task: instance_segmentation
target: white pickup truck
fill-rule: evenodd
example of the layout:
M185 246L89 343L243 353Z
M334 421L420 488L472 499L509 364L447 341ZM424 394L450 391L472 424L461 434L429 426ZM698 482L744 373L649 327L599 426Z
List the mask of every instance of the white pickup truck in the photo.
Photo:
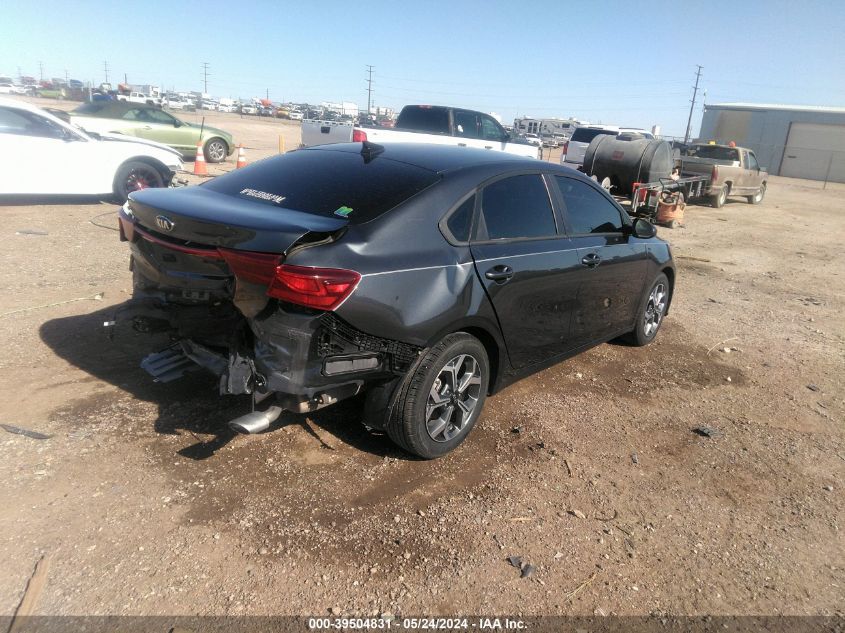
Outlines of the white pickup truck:
M133 91L128 94L117 94L117 101L125 101L133 103L137 103L151 105L162 105L162 98L150 96L140 92Z
M394 128L372 127L359 127L349 123L311 119L303 120L301 132L303 147L335 143L368 141L379 144L406 142L451 145L480 148L534 158L538 158L539 148L512 138L492 116L476 111L442 106L408 105L402 109Z

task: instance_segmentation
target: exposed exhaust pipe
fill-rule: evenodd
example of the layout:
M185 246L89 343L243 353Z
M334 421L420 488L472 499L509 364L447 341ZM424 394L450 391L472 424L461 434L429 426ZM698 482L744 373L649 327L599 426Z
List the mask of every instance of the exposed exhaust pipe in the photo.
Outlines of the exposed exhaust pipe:
M254 411L230 421L228 424L231 429L236 432L246 434L255 434L267 430L272 423L279 418L284 409L278 406L270 406L266 411Z

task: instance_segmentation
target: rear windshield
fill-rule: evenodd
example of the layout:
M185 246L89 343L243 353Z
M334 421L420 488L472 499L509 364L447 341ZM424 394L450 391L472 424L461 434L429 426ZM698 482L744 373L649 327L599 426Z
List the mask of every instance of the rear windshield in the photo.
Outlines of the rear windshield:
M713 145L698 145L687 148L686 152L687 156L730 162L739 161L739 154L738 150L734 148L724 147Z
M440 178L436 172L377 156L366 162L363 156L356 152L317 149L296 151L258 162L246 169L234 171L207 182L203 186L210 190L248 200L261 202L274 206L326 216L348 218L351 224L360 224L376 218L436 182Z
M615 131L589 128L577 128L573 134L570 140L574 142L579 142L590 143L597 135L611 135L616 136L617 132Z
M434 133L445 134L449 132L449 122L448 109L439 107L406 106L401 112L397 120L395 127L407 130Z

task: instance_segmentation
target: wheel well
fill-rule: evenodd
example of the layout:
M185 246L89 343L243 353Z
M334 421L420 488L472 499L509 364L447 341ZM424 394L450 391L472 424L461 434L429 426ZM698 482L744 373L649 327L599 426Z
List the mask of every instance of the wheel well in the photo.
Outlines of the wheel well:
M212 136L206 140L203 146L207 146L211 141L217 140L221 141L226 147L228 152L229 147L229 143L223 138L218 136Z
M141 156L128 159L121 164L115 174L115 180L117 177L117 172L125 165L130 162L139 162L144 163L156 169L160 174L166 187L170 184L171 173L169 168L161 162L153 158L142 156Z
M730 181L725 181L724 186L727 193L729 194L732 187L732 182Z
M484 346L487 353L490 366L490 377L488 385L488 393L496 383L501 366L500 352L498 344L492 335L484 329L479 327L467 327L460 330L477 338Z
M666 311L667 315L674 295L675 271L669 267L665 267L661 272L666 275L670 285L670 291L669 300L667 304Z

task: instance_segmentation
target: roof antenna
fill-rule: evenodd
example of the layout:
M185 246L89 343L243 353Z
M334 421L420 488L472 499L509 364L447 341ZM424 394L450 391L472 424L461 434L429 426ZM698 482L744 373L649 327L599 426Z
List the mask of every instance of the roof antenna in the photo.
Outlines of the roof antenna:
M384 152L385 149L383 145L376 144L368 141L363 141L362 146L361 155L363 156L365 164L371 162L375 157Z

